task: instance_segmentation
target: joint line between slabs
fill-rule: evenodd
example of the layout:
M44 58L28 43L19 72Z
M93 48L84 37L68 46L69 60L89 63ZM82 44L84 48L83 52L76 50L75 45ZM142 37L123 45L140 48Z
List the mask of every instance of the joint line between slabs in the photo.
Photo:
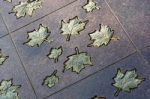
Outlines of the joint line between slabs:
M12 33L13 33L31 24L35 22L48 16L66 7L76 2L77 1L79 0L75 0L71 2L53 11L37 19L32 21L33 22L30 22L27 24L23 26L19 27L19 28L9 32Z
M43 98L46 99L61 92L64 90L68 89L70 87L75 85L88 78L97 74L98 73L99 73L104 70L112 66L115 66L113 65L121 61L122 60L123 60L131 56L137 52L135 50L134 52L120 59L115 62L110 64L111 65L107 65L99 70L94 72L91 74L90 74L87 76L69 85L51 94Z
M132 39L126 30L123 25L120 21L119 19L112 8L111 7L106 0L104 0L111 12L114 16L121 26L123 30L125 33L125 34L135 49L139 54L142 59L145 63L150 65L147 60L146 60L141 52L137 47Z
M23 62L22 61L17 48L13 39L12 38L6 23L5 22L2 15L0 13L0 17L1 16L4 23L8 32L8 34L10 38L12 44L15 49L17 55L22 66L25 73L30 84L37 99L38 99L38 97L36 93L32 83L28 74L25 68L25 66Z

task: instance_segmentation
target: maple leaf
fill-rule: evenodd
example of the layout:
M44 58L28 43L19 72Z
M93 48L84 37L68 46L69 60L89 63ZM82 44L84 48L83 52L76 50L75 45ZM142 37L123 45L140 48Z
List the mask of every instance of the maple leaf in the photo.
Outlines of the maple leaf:
M107 99L104 97L93 96L95 97L91 98L92 99Z
M33 31L28 33L28 35L27 40L28 38L27 42L23 43L26 44L27 44L27 45L32 47L36 45L39 47L44 41L45 41L49 42L49 43L53 40L50 39L49 41L46 39L48 38L50 34L48 30L48 27L44 26L41 24L40 23L39 28L38 30L33 30Z
M3 56L2 51L1 53L1 48L0 50L0 66L1 64L2 66L5 61L9 56Z
M56 85L59 81L59 77L55 74L57 74L57 70L55 70L51 75L46 77L44 80L43 84L41 85L45 85L49 87L49 88L53 88L51 87L55 86L55 83Z
M87 12L91 12L96 9L101 9L95 5L97 4L92 0L88 0L87 4L83 6L83 9L87 10L85 11Z
M42 1L40 0L27 0L29 1L25 1L19 2L19 4L13 7L11 12L9 13L15 13L16 17L18 18L25 17L27 15L32 16L34 10L38 9L42 7L41 4L42 6Z
M3 80L0 85L0 99L19 99L19 96L17 90L22 86L19 86L13 85L12 80Z
M11 0L5 0L3 1L12 2L12 0Z
M133 70L126 71L124 74L119 68L116 75L114 78L113 78L115 82L116 83L112 83L112 84L116 89L117 87L117 90L115 94L115 96L118 96L121 91L128 92L129 92L133 89L137 88L139 84L140 85L142 82L143 81L145 80L143 79L139 79L135 69Z
M100 25L101 29L100 27L100 30L97 30L92 33L89 34L90 38L90 40L93 42L87 46L91 46L90 47L92 46L95 47L99 47L103 45L107 45L110 41L114 33L114 29L113 31L109 26L104 25Z
M61 54L62 56L62 52L63 50L61 45L59 48L53 48L51 49L49 54L47 55L50 59L54 59L55 63L58 62L58 59Z
M65 67L64 65L64 71L67 70L71 69L73 72L80 73L80 71L86 67L88 65L92 65L91 58L86 52L79 52L79 49L76 47L75 49L76 53L67 57L69 59L64 63Z
M81 22L77 16L71 19L67 22L66 23L63 19L61 22L61 32L62 30L61 34L63 35L67 35L67 39L65 40L69 41L71 36L72 35L76 35L80 34L81 31L85 29L86 24L88 21Z

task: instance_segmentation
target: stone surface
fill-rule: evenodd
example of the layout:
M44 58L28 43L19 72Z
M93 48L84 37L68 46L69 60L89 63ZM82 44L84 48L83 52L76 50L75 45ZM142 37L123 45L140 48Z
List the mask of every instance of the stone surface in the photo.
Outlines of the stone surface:
M6 1L1 0L0 5L1 15L3 16L4 22L0 15L0 47L5 55L9 55L10 57L0 68L0 80L6 79L7 80L13 78L13 83L17 85L23 85L19 92L21 99L36 99L35 94L37 95L38 99L43 99L44 97L48 99L89 99L95 95L101 96L105 96L109 99L114 99L114 93L116 89L110 85L113 81L112 78L116 73L118 67L124 70L136 68L139 75L146 78L146 81L140 85L137 89L132 91L132 93L127 93L121 92L119 96L115 99L149 99L150 95L150 75L150 67L145 64L139 56L138 53L132 55L136 51L131 41L135 44L137 48L142 49L141 51L145 59L150 63L150 57L149 53L150 47L143 49L146 46L150 45L149 41L150 37L149 33L150 19L149 7L150 1L148 0L95 0L100 10L95 10L89 14L81 7L88 2L85 0L44 0L43 4L43 8L38 9L34 12L32 17L27 16L23 18L18 19L12 14L8 14L13 6L14 5L18 4L20 0L12 0L12 3L4 2ZM62 72L64 67L63 63L67 60L67 56L75 53L75 47L79 48L80 52L87 52L92 58L93 66L85 68L80 74L73 73L70 71ZM90 38L88 34L94 31L99 29L99 24L103 24L109 26L115 31L113 36L121 38L117 41L112 40L107 46L103 46L99 48L87 47L90 42ZM61 19L66 21L76 16L78 16L81 21L90 20L86 26L85 30L80 32L80 35L72 36L70 42L66 42L66 36L60 35ZM39 24L43 24L47 26L51 32L51 38L54 38L52 43L45 42L39 47L30 47L23 44L27 39L27 32L32 31L39 28ZM46 86L42 86L43 80L46 76L50 75L55 70L59 70L57 75L61 78L58 84L50 89ZM59 61L55 64L53 60L50 60L47 56L51 48L57 48L61 46L63 47L63 54L59 57ZM23 64L26 66L22 67L20 60L12 43L9 36L5 36L8 32L5 26L5 23L11 33L10 34L18 50L19 55ZM126 31L130 38L130 41L126 35ZM115 13L115 16L111 11L112 9ZM124 26L122 28L121 23Z
M8 34L7 30L4 23L2 18L0 14L0 37L1 37Z
M9 56L9 58L5 61L3 65L0 66L0 81L4 80L8 80L13 79L13 84L16 85L21 85L21 87L18 91L19 93L20 99L36 99L34 92L30 84L25 72L24 71L24 70L20 62L14 47L13 48L13 44L12 44L10 39L9 36L4 37L6 38L1 38L0 41L0 47L2 51L3 54L7 56Z
M10 14L8 13L12 11L10 10L14 7L12 6L19 4L20 0L15 0L12 1L12 3L5 2L2 0L0 2L0 6L2 11L1 12L8 27L9 31L11 31L11 32L24 26L44 16L57 10L60 9L60 8L65 6L74 1L77 1L75 0L62 0L64 1L60 0L43 0L42 8L38 9L34 11L32 17L28 16L20 18L21 19L16 19L16 15L15 17L14 14ZM22 1L27 1L25 0L21 0Z
M97 1L99 6L103 7L102 8L101 10L98 10L92 13L86 14L85 10L84 10L80 7L86 3L87 2L80 0L54 13L23 28L11 34L19 51L21 57L23 62L26 66L25 68L30 76L36 91L37 95L41 98L45 97L81 79L96 71L101 69L108 65L113 63L134 52L135 51L133 47L125 35L125 34L121 27L115 18L111 13L109 9L103 0L101 0ZM80 51L87 52L91 55L93 64L94 65L93 67L89 67L84 70L78 75L69 71L62 73L63 68L64 68L63 64L66 60L68 55L74 54L75 50L74 51L75 47L79 47ZM92 33L95 29L99 29L99 24L103 24L102 23L111 27L115 30L115 35L121 38L120 39L119 41L111 41L109 45L108 46L104 46L100 48L87 48L87 46L90 42L90 37L89 39L88 33ZM51 37L53 38L53 42L50 44L46 42L43 43L39 48L37 47L28 47L27 45L23 45L27 38L27 31L32 31L33 29L37 29L39 25L41 23L48 26L50 31L51 31ZM82 31L80 35L72 36L70 42L66 42L66 37L60 34L60 29L61 25L60 23L62 19L67 20L74 17L75 16L79 16L79 17L82 21L89 20L89 22L86 27L84 31ZM50 89L45 86L41 85L45 76L49 75L56 69L58 70L58 74L60 77L60 82L54 87ZM63 55L59 57L59 62L55 64L55 63L46 56L49 52L49 50L53 47L57 47L61 46L62 44L63 50Z
M144 57L150 65L150 47L145 47L147 48L142 49L142 51L141 51Z
M140 47L140 49L148 45L150 45L149 38L150 40L150 32L149 34L150 30L149 31L150 23L150 0L106 0L117 16L127 32L132 40L139 49Z
M96 96L94 95L106 97L106 99L149 99L150 95L150 67L146 65L143 64L145 64L139 56L138 54L135 54L107 68L102 71L100 71L97 73L89 77L74 85L46 99L91 99L91 97ZM119 68L123 70L131 70L135 68L136 68L137 74L138 74L140 78L146 78L146 80L138 86L139 87L131 91L131 93L120 92L119 96L115 97L114 94L116 90L111 84L112 83L113 83L112 77L113 78L117 72L118 67Z

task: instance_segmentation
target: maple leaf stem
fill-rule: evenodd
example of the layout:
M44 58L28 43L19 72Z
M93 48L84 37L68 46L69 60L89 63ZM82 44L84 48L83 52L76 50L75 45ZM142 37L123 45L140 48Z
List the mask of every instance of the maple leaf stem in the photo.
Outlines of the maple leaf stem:
M43 40L49 43L50 43L54 40L49 40L45 39Z
M29 0L26 2L30 3L35 1L37 0Z
M114 36L110 39L116 41L120 40L121 39L117 36Z
M58 58L57 57L54 61L56 64L58 62Z
M68 33L66 41L70 41L70 39L71 35L69 34Z
M57 70L55 70L52 74L52 75L56 75L57 74Z
M75 49L76 54L79 54L79 50L77 46Z
M121 91L121 89L119 89L115 92L114 96L116 96L117 97Z

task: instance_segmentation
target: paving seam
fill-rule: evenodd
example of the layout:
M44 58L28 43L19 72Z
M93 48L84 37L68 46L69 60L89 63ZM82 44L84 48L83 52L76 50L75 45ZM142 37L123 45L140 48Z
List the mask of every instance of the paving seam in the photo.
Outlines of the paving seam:
M145 49L149 47L150 47L150 45L148 45L142 48L139 49L141 50Z
M4 35L0 37L0 39L6 37L8 35L9 35L9 33Z
M132 39L124 27L123 24L122 24L117 16L114 11L106 0L104 0L111 12L117 20L121 26L123 30L125 33L125 34L135 49L139 54L139 55L146 64L150 65L147 60L146 60L141 52L137 47Z
M17 29L11 32L10 33L12 34L21 29L39 20L45 18L45 17L54 13L64 8L77 1L79 0L76 0L58 9L51 12L52 13L47 14L44 16L42 16L42 17L35 20ZM9 33L7 34L6 34L0 37L0 39L8 35L9 35ZM2 17L3 17L1 13L0 13ZM3 19L3 21L4 21L4 20ZM5 22L5 24L6 24L6 23Z
M43 98L46 99L56 94L57 94L66 89L77 84L86 79L102 71L112 66L115 66L113 65L131 56L137 52L138 51L135 51L133 52L130 54L116 61L115 62L108 65L104 66L104 68L101 68L101 69L94 72L95 73L90 74L87 76L75 82L74 83L67 86L49 95Z
M72 84L67 86L64 88L60 89L60 90L55 92L50 95L47 96L43 99L46 99L53 95L58 93L78 83L84 80L85 79L90 77L100 72L101 71L106 69L118 62L132 55L137 52L144 61L144 62L148 63L146 59L145 61L145 59L141 52L136 46L125 29L122 24L118 18L115 14L111 7L110 6L107 2L106 0L105 1L106 3L113 14L121 26L125 32L126 35L134 47L136 51L132 53L127 56L126 56L123 58L122 58L119 60L101 69L93 73L78 81ZM35 90L31 82L30 77L29 77L25 68L24 62L23 64L21 57L20 59L20 57L19 53L14 41L11 36L11 34L18 30L20 30L20 29L29 25L41 19L42 19L47 16L56 12L69 5L79 0L76 0L72 2L54 11L53 11L50 13L44 16L29 23L13 31L8 33L8 34L5 35L0 37L0 39L8 35L9 35L13 44L13 46L14 46L20 61L23 67L25 72L32 87L32 89L33 89L36 96L38 98L36 94ZM7 31L9 31L7 26L5 22L4 23L7 29ZM145 46L148 47L150 46L150 45L147 45L149 46ZM1 14L2 18L3 20L3 17ZM145 48L144 46L143 50Z
M23 26L19 27L19 28L9 32L12 33L13 33L31 24L35 22L48 16L66 7L76 2L77 1L79 0L75 0L71 2L53 11L37 19L32 21L33 22L30 22L27 24Z
M32 90L33 90L36 97L38 99L38 97L36 93L32 83L28 74L25 68L25 67L24 63L23 63L18 51L18 50L13 39L12 38L12 37L8 29L7 25L4 20L2 15L0 13L0 16L2 16L2 19L4 23L9 34L8 34L11 40L11 42L15 49L20 62L23 68L29 82L32 88Z

